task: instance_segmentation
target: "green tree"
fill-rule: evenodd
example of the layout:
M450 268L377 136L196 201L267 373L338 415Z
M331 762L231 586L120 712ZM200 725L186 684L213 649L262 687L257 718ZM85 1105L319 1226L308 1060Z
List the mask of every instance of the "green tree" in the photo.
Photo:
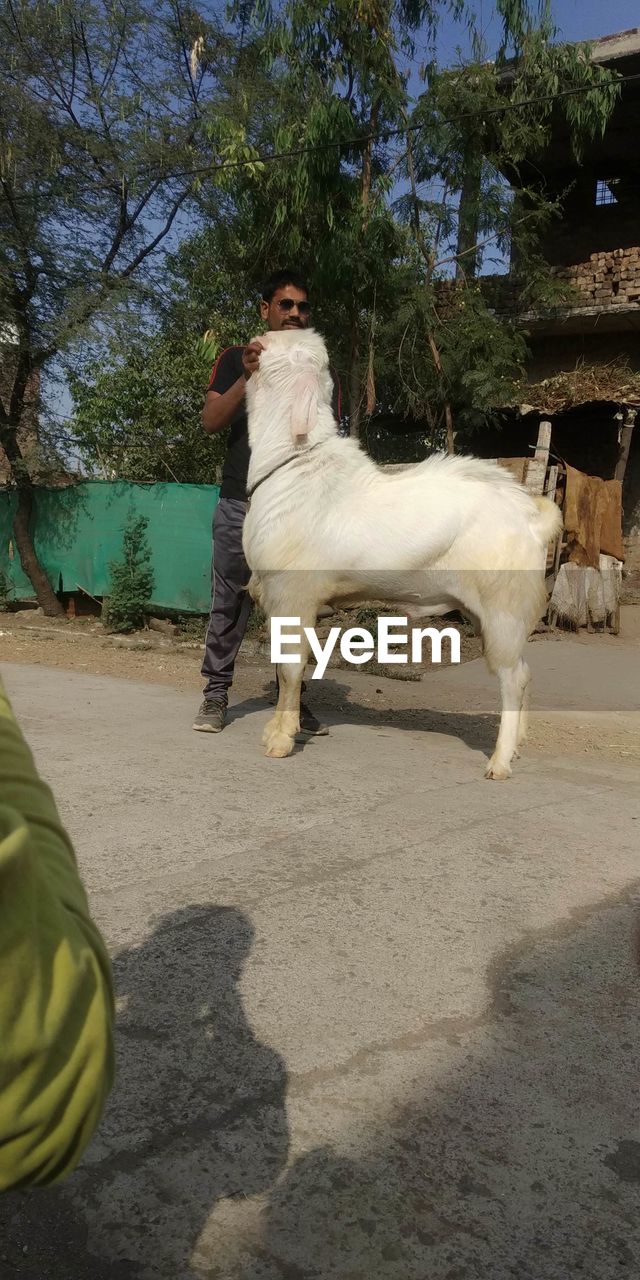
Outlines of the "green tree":
M135 482L176 481L182 483L214 482L222 454L219 437L209 441L202 431L200 419L204 388L218 351L217 341L186 342L158 333L119 356L86 365L81 375L71 374L70 383L74 412L69 431L75 448L88 470L109 480L117 478Z
M144 627L154 584L154 577L151 565L151 552L146 535L148 520L143 516L136 517L132 512L123 530L122 560L109 563L110 577L109 592L105 612L105 622L110 629L117 632L127 632Z
M417 32L433 26L439 6L425 0L288 0L276 9L260 3L234 6L253 21L284 105L269 118L270 145L290 158L283 164L268 164L245 182L238 208L246 211L248 231L261 272L274 259L297 261L309 272L317 318L338 344L337 361L345 385L351 434L358 436L366 413L372 410L375 393L371 374L371 325L383 326L394 311L410 262L408 236L389 203L398 161L391 152L385 135L405 122L408 101L406 80L398 71L398 57L412 56ZM441 8L458 10L452 3Z
M174 480L183 483L208 483L216 481L225 451L225 435L206 436L201 427L202 402L213 364L223 348L249 340L258 325L257 301L241 274L242 248L234 241L230 222L223 226L211 225L183 242L177 251L167 257L162 284L154 303L151 333L131 337L125 347L117 340L98 358L67 372L74 406L69 432L75 451L92 473L134 481Z
M239 178L236 206L261 269L277 255L299 261L309 269L318 324L339 341L338 364L347 387L350 429L381 448L376 419L389 421L390 414L424 428L424 438L453 447L454 426L480 421L518 379L526 351L520 334L494 315L483 294L453 299L446 282L455 273L461 286L473 282L485 243L501 252L519 253L530 301L552 295L554 284L537 248L540 232L560 205L518 185L518 164L548 139L555 94L570 89L560 103L576 146L605 125L616 95L611 75L590 63L587 51L556 44L546 4L531 7L526 0L498 0L505 30L496 57L490 61L470 23L476 54L470 65L444 72L433 62L425 68L426 89L412 105L404 67L415 51L416 34L433 34L443 13L462 15L462 5L381 0L287 0L277 7L246 2L234 9L255 31L282 96L253 140L289 157ZM393 186L401 178L407 193L398 200Z
M550 140L552 120L562 113L576 153L590 137L603 132L617 97L616 77L590 60L589 47L557 44L546 1L535 16L523 0L499 0L497 7L504 20L504 39L494 62L478 61L450 72L430 67L427 86L412 115L407 150L408 197L401 203L422 261L422 282L402 309L398 320L412 341L400 343L398 359L402 398L411 413L427 417L430 430L453 450L454 428L479 426L494 406L505 405L522 370L526 349L521 335L507 319L496 317L491 295L474 284L484 249L491 244L518 264L521 303L532 308L547 304L558 295L558 287L540 253L540 235L551 219L561 214L561 203L521 184L520 167L542 152ZM445 277L455 267L456 288L452 289ZM506 60L508 44L516 46L514 56Z
M29 0L0 0L0 325L9 325L16 338L16 358L6 399L0 407L0 438L19 497L14 530L21 561L47 614L62 611L35 554L29 531L33 483L21 446L21 428L34 378L95 333L96 321L109 325L130 303L134 291L149 297L161 279L162 251L180 227L180 218L197 209L201 170L213 157L225 162L237 156L237 125L227 91L236 53L228 29L206 20L181 1L60 0L55 4Z

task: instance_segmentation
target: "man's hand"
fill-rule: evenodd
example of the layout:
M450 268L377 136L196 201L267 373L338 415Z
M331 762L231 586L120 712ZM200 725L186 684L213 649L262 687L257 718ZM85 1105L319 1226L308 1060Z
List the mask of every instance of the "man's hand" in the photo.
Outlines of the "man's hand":
M244 375L247 380L258 370L260 361L260 355L264 348L262 344L256 339L246 346L243 353L242 362L244 371Z

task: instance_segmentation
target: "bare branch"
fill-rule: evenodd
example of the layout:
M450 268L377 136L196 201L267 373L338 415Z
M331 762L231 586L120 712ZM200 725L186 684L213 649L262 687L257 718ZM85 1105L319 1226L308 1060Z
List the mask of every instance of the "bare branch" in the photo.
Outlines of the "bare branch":
M508 219L505 224L489 236L484 239L478 241L471 246L457 254L451 255L439 261L434 264L434 269L458 262L467 255L475 254L482 248L498 239L508 228L518 226L528 220L527 215L523 216L512 222Z
M191 193L192 187L188 186L175 201L163 226L157 236L142 249L128 266L119 274L122 279L128 279L138 267L158 246L164 239L169 232L178 213L185 201Z
M115 52L112 59L111 65L106 68L101 87L103 94L108 89L115 74L124 45L126 33L126 24L127 16L126 7L124 7L122 21L119 32Z
M174 0L173 6L180 34L180 41L183 58L187 75L187 81L190 94L195 107L198 107L198 91L195 85L191 69L190 52L188 48L183 26L179 0Z
M129 216L130 225L133 226L147 205L149 201L161 186L164 180L163 178L158 178L151 186L148 190L141 198Z
M23 268L27 284L27 291L17 291L19 300L23 305L29 301L36 287L39 273L29 255L28 245L23 232L18 210L11 187L4 177L0 177L0 183L9 207L18 238Z
M413 202L413 211L412 215L414 232L418 246L427 266L428 275L432 274L434 265L433 260L433 255L425 238L422 229L413 155L412 135L407 132L407 163Z
M101 92L96 83L84 24L81 20L78 24L90 85L93 93L93 99L103 127L104 133L114 160L119 164L120 158L114 146L110 127L105 115Z

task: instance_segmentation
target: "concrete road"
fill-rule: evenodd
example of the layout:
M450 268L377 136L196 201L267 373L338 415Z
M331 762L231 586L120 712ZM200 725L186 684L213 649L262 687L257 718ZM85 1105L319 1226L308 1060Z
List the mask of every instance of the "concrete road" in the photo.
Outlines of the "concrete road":
M188 1280L192 1277L246 1280L606 1280L640 1270L639 980L631 944L640 876L640 791L637 767L622 760L540 752L524 758L508 784L485 783L478 740L486 718L475 715L483 681L475 665L438 675L442 699L453 682L470 731L454 737L443 711L437 732L374 723L340 724L284 762L265 760L257 743L268 711L257 701L239 706L220 737L191 733L194 699L157 686L9 665L2 671L19 716L74 838L95 914L112 948L119 1012L119 1078L104 1122L79 1171L60 1189L3 1200L0 1276L38 1280ZM615 712L630 704L606 646L589 674L598 701ZM539 668L572 679L568 646L533 646ZM352 692L365 677L348 674Z

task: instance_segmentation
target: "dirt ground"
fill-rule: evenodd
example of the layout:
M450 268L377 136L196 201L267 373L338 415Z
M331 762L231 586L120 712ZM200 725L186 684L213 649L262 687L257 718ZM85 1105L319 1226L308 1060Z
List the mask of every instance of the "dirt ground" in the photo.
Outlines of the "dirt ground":
M152 633L117 640L107 635L101 625L90 619L59 622L33 614L0 613L0 661L56 668L162 685L185 692L193 691L195 713L201 691L202 646L195 641L176 643ZM429 729L429 715L439 704L436 674L427 691L418 674L405 668L405 678L388 678L387 669L368 664L366 672L329 667L325 679L313 685L313 710L322 717L384 725L391 723L400 727ZM613 759L640 760L640 739L635 722L616 715L533 712L528 749L606 756ZM258 644L251 636L245 644L250 653L240 654L233 691L240 698L274 700L275 688L271 665L257 652ZM570 639L581 644L606 645L613 661L619 647L640 646L640 609L627 608L621 636L581 634ZM480 642L474 637L463 637L462 662L480 657ZM533 638L536 644L563 644L568 640L567 632L543 632ZM357 687L357 701L349 698L349 686ZM455 711L450 720L453 733L456 719Z

